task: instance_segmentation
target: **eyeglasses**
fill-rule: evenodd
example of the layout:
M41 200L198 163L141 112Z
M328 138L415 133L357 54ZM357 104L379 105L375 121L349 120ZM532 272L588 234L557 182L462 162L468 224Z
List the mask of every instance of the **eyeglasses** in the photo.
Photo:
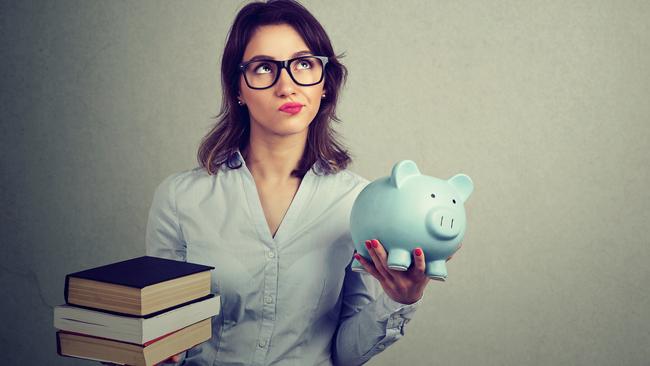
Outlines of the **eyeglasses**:
M321 82L324 75L323 71L328 61L328 57L322 56L302 56L283 61L266 59L254 60L242 63L238 67L243 74L246 84L252 89L262 90L272 87L278 80L282 69L286 69L289 75L294 82L301 86L308 86L315 85Z

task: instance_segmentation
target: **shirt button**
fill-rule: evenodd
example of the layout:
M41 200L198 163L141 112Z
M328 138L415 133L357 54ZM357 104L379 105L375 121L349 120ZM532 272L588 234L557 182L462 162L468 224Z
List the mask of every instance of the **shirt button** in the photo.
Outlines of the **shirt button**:
M384 344L380 344L379 346L378 344L378 348L381 350L385 349L385 345Z
M266 302L264 303L271 304L273 301L272 297L268 296L267 297L266 296L264 300Z
M266 342L265 340L261 340L258 345L259 345L260 348L264 348L266 346Z
M268 256L269 258L273 258L275 257L275 253L271 251L268 252Z

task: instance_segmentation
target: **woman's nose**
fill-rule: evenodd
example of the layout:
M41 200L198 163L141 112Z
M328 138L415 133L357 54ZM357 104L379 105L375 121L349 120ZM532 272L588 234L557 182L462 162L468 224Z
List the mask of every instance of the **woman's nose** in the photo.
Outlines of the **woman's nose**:
M278 96L282 96L294 94L296 86L294 82L286 69L282 68L280 71L279 79L276 85L276 93Z

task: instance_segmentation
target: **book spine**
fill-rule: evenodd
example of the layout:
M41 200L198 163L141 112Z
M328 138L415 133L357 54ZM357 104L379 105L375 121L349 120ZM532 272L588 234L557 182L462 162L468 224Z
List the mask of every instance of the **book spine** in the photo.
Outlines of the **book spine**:
M60 356L64 356L61 351L60 337L60 333L58 330L56 333L57 352Z
M67 304L69 304L68 298L69 286L69 282L70 276L69 274L65 276L64 294L64 299Z

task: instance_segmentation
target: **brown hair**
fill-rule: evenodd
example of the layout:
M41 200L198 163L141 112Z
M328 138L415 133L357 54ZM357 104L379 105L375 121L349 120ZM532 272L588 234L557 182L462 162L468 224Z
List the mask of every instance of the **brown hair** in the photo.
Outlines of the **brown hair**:
M238 13L229 31L221 63L222 103L220 113L214 118L219 120L202 140L197 153L199 164L207 170L209 174L216 174L220 166L224 164L231 169L241 168L241 164L235 166L230 162L237 149L243 151L249 143L250 120L247 107L238 105L237 98L241 73L238 66L242 60L245 49L255 30L262 25L288 24L293 27L302 37L313 54L330 57L325 69L325 90L326 98L322 100L319 110L310 125L304 154L297 169L292 172L292 176L302 177L316 162L325 174L332 174L344 169L352 160L345 148L337 139L338 135L331 125L330 121L341 122L335 112L340 89L347 77L347 69L338 60L333 50L330 40L322 26L308 10L294 0L272 0L267 2L254 2L246 5Z

